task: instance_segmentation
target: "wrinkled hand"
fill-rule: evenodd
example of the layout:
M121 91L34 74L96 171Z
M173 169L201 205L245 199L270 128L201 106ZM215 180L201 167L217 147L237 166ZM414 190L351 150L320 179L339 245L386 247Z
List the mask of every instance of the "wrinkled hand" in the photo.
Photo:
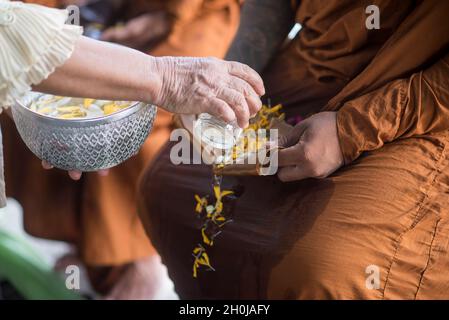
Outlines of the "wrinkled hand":
M232 122L236 120L240 127L246 127L251 116L256 114L262 105L260 98L265 92L262 79L252 68L237 62L229 62L213 58L182 58L165 57L161 58L155 58L158 75L162 76L160 87L157 94L155 103L171 112L185 114L211 113L227 122Z
M143 48L153 41L154 41L168 34L170 28L170 24L166 14L163 11L159 12L148 13L135 18L129 21L125 26L113 27L107 29L103 34L101 40L106 41L115 42L130 47L138 49Z
M289 135L280 139L280 146L287 148L279 151L279 163L280 169L278 176L282 181L286 182L300 180L307 178L325 178L334 172L344 164L343 156L340 147L337 131L336 112L321 112L301 122L293 129Z
M71 179L76 181L80 180L82 176L82 172L78 171L68 171L68 174ZM54 168L54 167L45 161L42 161L42 167L47 170L50 170ZM101 176L106 176L109 174L109 170L102 170L97 173Z

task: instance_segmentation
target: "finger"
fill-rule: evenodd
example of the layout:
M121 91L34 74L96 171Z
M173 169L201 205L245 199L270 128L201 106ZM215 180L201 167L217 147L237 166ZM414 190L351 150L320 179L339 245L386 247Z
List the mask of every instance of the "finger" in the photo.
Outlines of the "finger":
M47 162L43 160L42 163L42 167L47 170L53 169L55 167L53 166Z
M77 171L69 171L68 173L71 179L77 181L81 179L82 173L83 172Z
M227 123L231 123L236 121L236 116L234 111L228 103L218 98L213 98L211 99L210 99L204 109L201 111L206 112L218 117Z
M279 136L279 146L283 148L287 148L296 145L300 140L304 133L307 128L308 124L307 120L301 122L291 129L287 135Z
M236 119L238 124L241 128L246 128L249 124L250 113L248 105L246 100L243 94L233 89L225 89L216 97L224 101L231 107L235 114Z
M114 27L105 31L102 36L102 40L121 43L129 40L130 36L130 33L127 27Z
M237 62L229 62L229 73L246 81L252 86L259 96L263 96L265 93L265 89L262 78L258 73L248 66L244 64Z
M260 98L256 98L252 96L246 98L248 106L249 107L250 117L254 117L260 110L262 107L262 102Z
M297 166L291 166L283 168L280 169L278 173L278 177L281 181L286 182L296 181L305 179L311 177L309 170L305 167L299 165Z
M99 172L98 170L98 175L102 177L108 176L109 174L109 170L100 170Z
M300 164L304 165L307 163L307 159L305 157L303 147L301 143L300 143L288 148L279 150L278 159L279 168L280 167L285 167L292 166Z
M253 88L245 81L239 78L235 77L234 77L230 84L231 88L232 88L242 93L246 99L249 108L250 116L254 116L261 108L262 106L262 102L260 98Z

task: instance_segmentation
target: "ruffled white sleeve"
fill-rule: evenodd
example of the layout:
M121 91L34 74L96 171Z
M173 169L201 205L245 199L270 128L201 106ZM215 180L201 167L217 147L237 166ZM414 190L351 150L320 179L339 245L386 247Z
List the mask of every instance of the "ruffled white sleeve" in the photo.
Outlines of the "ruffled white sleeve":
M0 0L0 106L5 106L13 104L14 100L20 98L31 90L31 86L38 84L48 77L56 68L60 66L71 56L76 42L82 33L82 27L65 24L69 13L65 10L59 10L32 4L25 4L21 2L12 2L5 0Z

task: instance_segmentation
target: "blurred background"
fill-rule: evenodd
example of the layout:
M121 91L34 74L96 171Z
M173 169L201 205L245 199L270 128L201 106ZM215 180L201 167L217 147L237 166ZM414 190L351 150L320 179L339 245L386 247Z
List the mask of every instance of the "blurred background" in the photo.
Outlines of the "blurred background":
M65 283L67 276L65 270L53 270L59 258L73 254L74 248L66 242L47 240L34 237L26 233L23 227L23 213L22 208L16 200L9 198L7 207L0 210L0 300L33 299L87 299L100 298L92 288L85 270L82 264L76 264L80 269L80 290L68 290ZM163 277L163 282L154 297L155 300L174 300L178 298L174 290L173 284L166 273Z

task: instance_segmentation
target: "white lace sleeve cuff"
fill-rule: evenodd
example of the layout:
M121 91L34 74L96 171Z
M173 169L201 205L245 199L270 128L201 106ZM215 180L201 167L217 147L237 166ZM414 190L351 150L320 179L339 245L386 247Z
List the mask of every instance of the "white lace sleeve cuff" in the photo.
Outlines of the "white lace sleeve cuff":
M69 13L65 10L61 10L30 4L0 0L0 106L12 105L14 100L20 98L31 90L31 85L36 85L43 81L69 58L74 50L75 44L82 33L82 27L65 24Z

